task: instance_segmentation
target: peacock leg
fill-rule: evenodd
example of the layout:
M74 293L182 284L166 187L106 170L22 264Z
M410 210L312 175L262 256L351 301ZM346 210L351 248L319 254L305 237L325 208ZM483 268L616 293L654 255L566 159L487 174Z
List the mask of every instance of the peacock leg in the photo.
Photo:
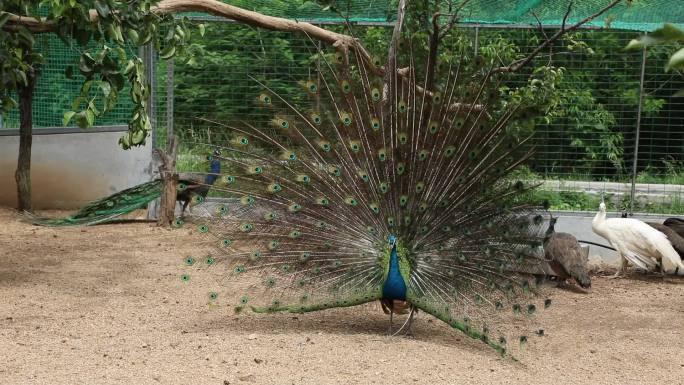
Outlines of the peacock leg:
M412 336L413 335L412 330L412 322L415 311L415 307L411 305L411 308L409 316L402 326L395 332L391 335L393 336L398 335L402 330L406 330L404 334L404 335L408 336Z
M618 251L620 263L618 268L615 274L614 275L609 277L609 279L613 279L620 278L624 275L625 269L625 259L622 254L622 253Z
M412 329L414 314L416 313L416 309L412 304L411 309L409 316L407 328L405 335L408 336L413 336L413 327Z
M393 315L394 311L393 311L392 307L389 308L390 312L390 319L389 324L388 335L391 336L393 335L392 331L393 327Z
M185 200L187 201L183 201L181 213L181 218L185 217L184 216L184 213L189 203L189 200Z

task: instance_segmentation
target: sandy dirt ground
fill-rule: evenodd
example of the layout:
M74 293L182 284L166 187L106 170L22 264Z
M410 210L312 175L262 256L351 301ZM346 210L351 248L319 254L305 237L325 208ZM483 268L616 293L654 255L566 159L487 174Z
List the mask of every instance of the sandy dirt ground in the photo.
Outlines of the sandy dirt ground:
M412 337L386 337L387 317L381 312L346 308L302 315L282 314L276 315L234 314L231 308L207 307L206 288L181 281L182 259L193 251L188 230L165 230L146 223L58 229L32 227L11 210L0 208L0 384L430 384L684 384L684 279L643 278L633 273L628 279L611 280L594 276L593 291L588 294L554 288L554 307L543 314L546 334L530 344L520 362L501 358L492 350L424 314L419 314Z

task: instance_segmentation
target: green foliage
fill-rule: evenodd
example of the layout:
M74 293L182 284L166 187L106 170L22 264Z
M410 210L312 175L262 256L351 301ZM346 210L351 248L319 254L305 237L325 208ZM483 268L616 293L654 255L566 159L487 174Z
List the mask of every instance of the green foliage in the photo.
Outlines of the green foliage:
M666 44L678 44L684 43L684 31L671 24L667 23L662 27L648 34L643 35L630 41L626 48L628 50L638 50L657 45ZM684 71L684 46L672 54L665 67L665 71ZM675 94L675 96L684 96L684 88Z
M640 183L651 183L684 185L684 162L675 160L671 157L667 159L662 160L662 167L655 167L650 165L637 174L636 182Z
M174 106L176 118L176 132L182 141L201 142L220 142L230 140L226 129L215 123L227 124L242 120L260 124L266 130L274 112L257 107L256 98L263 89L255 79L275 89L292 103L305 106L310 101L295 81L309 78L317 57L311 52L310 42L292 38L292 34L272 32L221 23L206 24L204 38L200 40L195 31L191 36L193 43L188 46L186 52L178 56L175 65L175 93Z
M38 76L44 58L38 53L34 51L35 38L27 29L22 27L13 32L6 31L5 27L9 21L10 16L7 12L0 11L0 113L4 113L18 106L18 104L11 94L21 88L29 86L28 76ZM10 11L12 7L7 7L4 1L0 1L0 10Z
M118 1L114 0L70 1L46 0L38 1L0 0L0 28L0 55L2 59L0 91L3 113L18 105L12 95L19 88L25 85L28 71L38 72L45 59L41 54L33 50L36 34L25 27L10 22L8 12L16 15L33 18L37 17L68 45L81 52L78 62L73 64L84 78L79 95L72 101L70 109L65 112L62 123L66 125L73 120L79 127L86 128L94 125L96 118L102 117L118 103L119 95L127 84L133 107L128 124L129 132L119 139L119 144L125 149L144 144L151 129L146 104L149 92L141 59L132 53L134 48L152 43L162 59L168 59L184 51L189 33L186 20L178 20L169 15L154 14L151 9L159 0ZM74 73L73 67L68 67L64 77L72 78ZM91 20L91 10L96 10L96 21Z
M539 107L534 140L539 144L539 150L533 159L534 169L548 177L583 175L583 179L597 179L626 180L630 175L625 165L630 159L638 100L640 55L621 52L626 34L612 31L583 31L568 35L555 46L553 58L544 54L522 73L502 82L500 88L507 98L513 98L525 91L531 104ZM253 101L263 89L248 76L262 80L302 108L310 102L295 84L296 80L308 79L315 71L315 60L311 53L311 43L307 38L284 33L260 31L242 26L213 23L206 26L206 39L196 39L176 62L175 111L176 131L184 141L228 140L221 125L247 121L267 129L269 112L261 109ZM483 30L479 32L478 53L488 65L504 65L521 58L544 37L536 30ZM668 89L656 89L644 95L641 154L652 152L654 142L643 140L644 135L667 135L676 138L675 126L668 127L658 126L673 108ZM474 29L457 28L443 39L438 63L448 66L473 55ZM355 26L352 31L372 53L385 60L391 29L384 27L366 27ZM427 47L425 30L404 38L411 43L417 60L423 60ZM665 47L654 47L649 54L649 66L663 66L670 53ZM657 156L639 161L640 169L649 165L658 168L662 166ZM345 27L329 27L339 32L345 32ZM524 86L529 88L519 90L517 95L511 91ZM647 76L647 82L654 82L658 78ZM679 80L673 78L671 83L676 85ZM532 130L530 125L521 134ZM675 160L684 160L675 154ZM221 123L216 124L198 118Z
M526 199L533 202L548 201L551 210L568 211L596 211L601 200L601 195L592 192L563 190L563 187L551 190L549 186L542 185L530 192ZM676 193L663 197L650 197L637 195L633 207L633 212L646 213L657 213L684 214L684 200ZM684 184L684 165L679 162L671 161L664 161L667 172L663 172L658 168L648 168L637 175L637 183L678 184ZM629 193L618 196L607 192L604 196L608 210L623 212L629 211L631 202ZM527 165L519 168L509 175L510 180L523 180L535 183L541 183L544 179L540 174L533 172ZM591 180L583 175L567 175L566 180L571 183L581 180ZM565 183L561 180L561 186Z

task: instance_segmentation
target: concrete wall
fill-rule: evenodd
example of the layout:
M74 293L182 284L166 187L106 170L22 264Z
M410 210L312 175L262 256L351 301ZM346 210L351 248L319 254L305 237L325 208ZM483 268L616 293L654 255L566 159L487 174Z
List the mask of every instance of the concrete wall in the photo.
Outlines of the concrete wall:
M34 129L31 166L32 191L34 207L38 209L69 209L78 208L90 201L101 198L126 188L148 181L152 178L151 140L143 147L125 151L118 146L118 139L128 127L123 126L99 127L87 130L73 129ZM0 130L0 205L16 207L16 187L14 175L17 161L19 142L17 130Z

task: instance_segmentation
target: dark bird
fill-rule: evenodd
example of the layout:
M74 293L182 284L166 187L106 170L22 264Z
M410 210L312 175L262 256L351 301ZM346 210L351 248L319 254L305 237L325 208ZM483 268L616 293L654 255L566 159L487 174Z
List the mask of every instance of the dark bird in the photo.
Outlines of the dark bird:
M31 218L33 224L43 226L57 227L66 226L86 226L100 224L116 220L120 216L145 207L150 202L160 197L163 183L162 179L157 179L123 190L107 197L90 203L74 214L59 218L45 218L35 217ZM179 179L177 201L182 204L182 216L190 203L197 204L203 202L211 186L216 180L220 171L220 151L215 151L213 155L209 155L207 159L210 163L209 171L206 175L203 182L189 178Z
M665 235L672 245L672 246L682 259L684 260L684 238L677 233L673 228L663 224L651 222L646 222L648 225L661 232Z
M544 248L545 256L554 275L560 279L559 284L562 284L566 280L572 278L583 288L587 289L591 287L591 280L587 270L588 254L575 237L568 233L562 233L555 232L555 226L557 218L551 216L544 241Z
M663 224L668 227L675 231L680 237L684 238L684 219L676 218L669 218L665 220Z
M201 203L206 197L211 187L215 182L220 174L221 168L219 157L221 154L217 148L211 157L209 157L210 163L209 171L206 175L203 182L192 179L179 179L178 190L176 200L182 204L181 213L181 217L183 217L186 209L192 202Z

